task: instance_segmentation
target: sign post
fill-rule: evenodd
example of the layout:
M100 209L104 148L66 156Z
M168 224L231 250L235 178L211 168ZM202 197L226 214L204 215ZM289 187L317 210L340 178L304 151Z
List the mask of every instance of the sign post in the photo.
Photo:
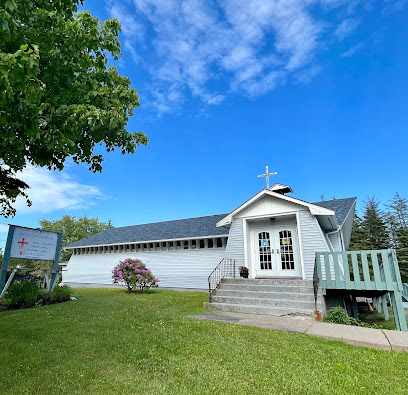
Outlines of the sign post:
M31 259L38 260L53 261L53 265L51 273L51 280L48 286L48 290L52 291L56 284L57 280L59 256L61 246L62 232L47 231L45 230L22 227L14 225L9 225L9 230L2 264L0 274L0 295L4 294L6 279L10 258L23 259Z
M5 249L0 275L0 294L4 293L3 292L4 287L6 279L8 266L12 241L14 233L15 225L10 225L7 239Z

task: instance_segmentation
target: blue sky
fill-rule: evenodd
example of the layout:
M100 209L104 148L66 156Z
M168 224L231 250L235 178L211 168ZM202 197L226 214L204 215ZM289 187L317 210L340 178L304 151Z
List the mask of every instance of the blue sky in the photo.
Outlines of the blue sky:
M407 154L408 21L408 4L401 0L361 1L357 0L213 1L189 0L86 0L83 8L103 20L115 16L122 24L121 40L123 56L116 64L120 73L129 77L139 92L141 105L127 126L129 131L145 131L151 142L132 156L123 156L118 153L105 154L103 174L93 174L85 167L68 162L64 172L49 172L43 169L27 169L22 176L31 186L32 208L27 208L21 200L17 203L18 213L15 218L0 219L0 245L5 243L7 223L36 227L40 219L54 220L66 215L97 217L118 226L229 212L263 188L266 181L257 178L268 164L270 170L279 172L271 181L292 185L294 196L308 201L357 196L359 209L367 196L374 196L386 204L396 191L408 199Z

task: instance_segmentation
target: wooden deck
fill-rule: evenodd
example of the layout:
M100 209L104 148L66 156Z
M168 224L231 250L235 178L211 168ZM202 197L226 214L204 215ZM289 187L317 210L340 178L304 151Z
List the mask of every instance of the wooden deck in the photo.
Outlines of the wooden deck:
M372 297L374 303L379 311L383 311L386 319L387 317L387 301L389 301L392 307L397 330L404 331L408 331L407 326L402 299L402 294L405 286L402 282L395 250L388 250L351 251L337 252L320 252L316 253L315 275L314 277L315 285L322 289L323 295L335 295L348 296L352 297L355 302L355 296L361 296Z

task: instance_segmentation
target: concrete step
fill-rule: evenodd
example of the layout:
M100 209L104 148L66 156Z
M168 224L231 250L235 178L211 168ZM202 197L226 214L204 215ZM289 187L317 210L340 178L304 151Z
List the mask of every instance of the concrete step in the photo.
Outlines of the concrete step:
M277 285L298 286L313 287L313 281L309 280L296 279L288 278L260 279L230 278L225 278L221 280L221 284L257 285Z
M222 287L214 291L213 295L219 296L230 297L253 298L260 298L274 300L290 300L305 301L314 302L314 293L296 293L296 291L292 292L267 292L256 290L252 291L231 289L226 289ZM322 296L318 295L318 300Z
M226 304L233 305L231 304L246 305L254 305L259 306L259 305L272 307L289 308L305 310L309 310L311 312L315 310L315 305L314 301L305 301L283 300L273 300L262 298L250 298L234 297L216 296L212 296L212 303Z
M293 314L304 314L309 316L312 314L312 310L308 309L291 308L287 307L283 308L270 306L256 305L231 304L223 303L206 303L205 306L207 309L219 311L237 312L242 313L263 314L280 316L284 315Z
M307 286L285 285L261 285L251 284L241 283L243 284L235 283L222 283L218 285L217 289L223 290L236 291L244 291L267 292L277 292L285 294L291 294L295 293L300 294L314 294L313 287ZM321 294L321 289L319 289L319 293Z

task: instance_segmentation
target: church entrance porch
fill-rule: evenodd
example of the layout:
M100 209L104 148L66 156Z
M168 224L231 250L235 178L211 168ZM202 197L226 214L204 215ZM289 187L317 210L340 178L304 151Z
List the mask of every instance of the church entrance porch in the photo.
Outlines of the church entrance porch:
M248 251L247 260L249 267L251 278L297 277L302 277L301 269L299 241L296 223L296 215L276 218L256 220L247 222L247 233Z

